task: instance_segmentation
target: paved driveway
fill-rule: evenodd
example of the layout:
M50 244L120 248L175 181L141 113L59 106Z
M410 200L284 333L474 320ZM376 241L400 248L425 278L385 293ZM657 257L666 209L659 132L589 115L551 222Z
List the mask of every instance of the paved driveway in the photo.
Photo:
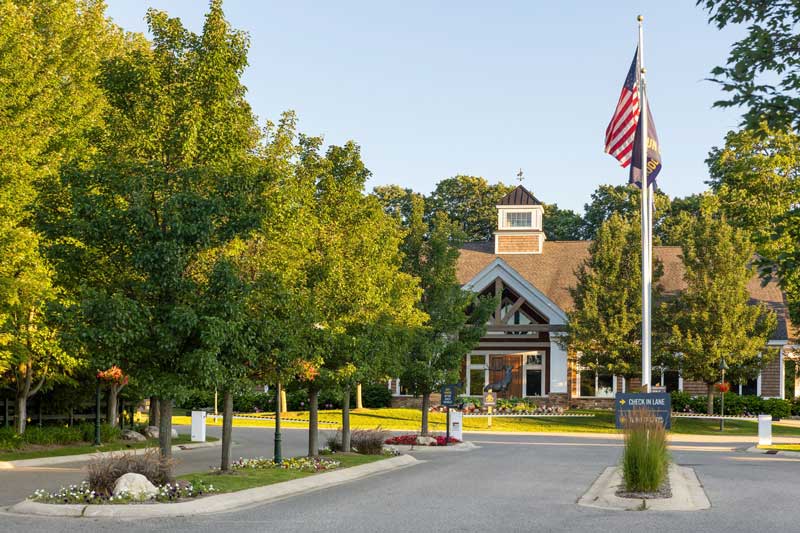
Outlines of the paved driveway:
M469 435L481 448L473 452L419 453L422 464L337 487L233 513L138 522L112 523L106 521L34 519L0 516L0 530L17 531L161 531L225 532L290 531L306 532L451 531L495 532L500 531L667 531L706 532L797 531L800 523L799 495L800 459L745 454L743 442L677 443L673 456L678 463L694 466L712 502L712 510L689 513L615 512L578 507L575 502L606 466L618 462L622 443L616 439L567 436L515 435Z

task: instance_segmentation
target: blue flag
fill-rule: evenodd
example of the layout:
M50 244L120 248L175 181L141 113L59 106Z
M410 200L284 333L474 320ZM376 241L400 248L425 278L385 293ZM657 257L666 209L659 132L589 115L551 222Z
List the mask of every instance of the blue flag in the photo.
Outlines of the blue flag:
M661 157L659 143L653 119L650 110L648 101L647 106L648 119L647 180L648 185L653 185L662 167ZM637 127L635 137L630 172L629 183L635 184L641 188L642 177L641 166L641 135L642 121L640 116Z

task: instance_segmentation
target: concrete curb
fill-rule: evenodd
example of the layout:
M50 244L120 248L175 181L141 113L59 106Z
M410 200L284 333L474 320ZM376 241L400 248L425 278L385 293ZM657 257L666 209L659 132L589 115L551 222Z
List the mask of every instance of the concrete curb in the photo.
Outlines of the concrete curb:
M148 450L157 450L157 447L149 447L147 448L136 448L124 449L113 451L97 452L75 455L70 455L17 460L11 461L0 461L0 470L10 470L15 468L24 467L47 466L51 465L85 461L98 455L105 456L116 453L125 452L142 453ZM182 451L205 448L221 446L221 439L216 441L180 444L171 446L173 451Z
M471 442L460 442L462 443L453 444L446 446L398 445L385 445L386 448L396 450L402 453L433 452L433 453L450 452L465 452L472 451L480 447Z
M705 510L711 508L711 504L693 468L670 464L669 469L669 478L672 494L671 498L646 499L621 498L615 494L622 483L621 467L616 466L606 468L583 496L577 502L580 506L609 510L629 511L633 510L670 511L692 511Z
M753 446L746 449L745 452L763 455L775 456L794 457L800 457L800 452L797 452L785 450L767 450L759 448L757 446Z
M26 500L11 507L8 511L15 514L46 516L133 519L172 517L229 512L264 504L309 492L326 488L381 473L417 464L421 462L408 455L395 457L362 465L319 474L298 479L230 493L209 496L186 502L157 504L103 505L64 505L39 503Z

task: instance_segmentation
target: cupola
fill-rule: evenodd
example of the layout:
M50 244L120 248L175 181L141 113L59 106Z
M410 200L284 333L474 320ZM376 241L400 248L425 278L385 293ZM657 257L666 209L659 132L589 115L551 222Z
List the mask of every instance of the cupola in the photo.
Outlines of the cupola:
M545 237L542 225L544 211L542 203L520 184L519 186L501 199L497 205L498 215L497 231L495 233L495 254L541 254Z

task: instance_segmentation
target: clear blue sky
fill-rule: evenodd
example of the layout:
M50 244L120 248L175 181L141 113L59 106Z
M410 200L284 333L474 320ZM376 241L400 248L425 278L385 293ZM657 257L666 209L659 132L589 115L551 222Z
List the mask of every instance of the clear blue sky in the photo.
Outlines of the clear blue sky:
M635 49L637 35L636 14L645 15L645 58L651 107L658 130L664 166L658 180L662 190L674 197L704 191L707 171L704 161L710 148L723 142L724 134L739 124L739 110L711 109L722 93L716 85L705 80L711 68L725 61L730 44L744 32L739 27L721 32L706 23L706 15L691 0L655 1L474 2L470 1L334 2L227 0L223 7L232 25L250 33L250 65L244 77L250 102L261 121L274 120L287 108L297 111L301 132L324 136L327 144L339 144L351 139L362 145L363 158L374 175L367 187L393 182L427 194L440 179L460 174L482 175L491 182L513 183L519 167L525 171L525 184L543 201L580 211L597 185L626 183L628 173L603 151L603 136ZM126 30L146 32L145 11L148 5L180 17L188 28L199 33L207 6L203 0L108 0L108 14Z

